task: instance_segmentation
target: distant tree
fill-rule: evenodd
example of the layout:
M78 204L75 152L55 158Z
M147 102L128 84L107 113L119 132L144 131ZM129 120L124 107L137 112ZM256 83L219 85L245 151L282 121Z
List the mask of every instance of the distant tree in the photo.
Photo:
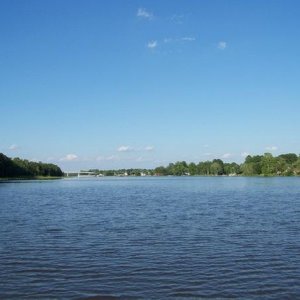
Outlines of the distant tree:
M276 160L271 153L265 153L261 161L262 170L262 174L268 176L277 174L276 173Z
M276 163L274 164L276 164L275 169L276 167L276 175L282 175L287 171L288 167L288 162L287 164L286 160L279 156L275 158Z
M24 177L47 176L54 176L58 177L63 176L63 173L59 167L53 164L47 164L40 162L32 162L27 160L23 160L19 158L10 159L4 155L5 154L0 153L0 177Z
M167 172L166 168L162 166L155 168L154 171L155 174L161 176L168 175Z
M224 173L225 175L236 174L240 174L241 170L240 172L240 166L236 163L224 163Z
M214 175L223 175L224 173L224 164L222 160L218 159L214 159L212 162L211 166L210 167L210 173Z
M108 170L106 171L105 171L104 175L107 176L114 176L115 172L112 170Z
M173 176L174 175L179 176L186 175L184 174L188 173L188 166L186 162L184 161L180 162L176 162L174 166Z
M294 161L293 167L292 165L293 169L293 173L296 175L300 175L300 156L295 163Z
M197 167L196 164L192 162L192 164L191 162L188 166L188 171L190 174L191 175L196 175L198 170L197 171Z
M255 171L255 164L251 162L246 163L246 162L242 164L241 167L242 174L246 176L250 176L257 175L257 173Z
M295 163L298 159L298 156L296 154L292 153L287 153L289 154L282 154L278 156L278 158L282 158L287 164L291 164Z
M210 172L212 162L208 161L204 161L206 162L199 162L197 166L199 176L200 175L208 175L212 174Z

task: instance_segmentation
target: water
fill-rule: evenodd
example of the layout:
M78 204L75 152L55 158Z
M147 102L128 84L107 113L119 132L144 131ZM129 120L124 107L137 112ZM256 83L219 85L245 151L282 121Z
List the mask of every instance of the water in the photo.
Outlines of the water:
M227 298L288 299L300 298L300 178L243 178L168 177L164 178L111 178L83 180L27 181L0 183L0 299L77 299L98 295L109 295L126 299L170 299Z

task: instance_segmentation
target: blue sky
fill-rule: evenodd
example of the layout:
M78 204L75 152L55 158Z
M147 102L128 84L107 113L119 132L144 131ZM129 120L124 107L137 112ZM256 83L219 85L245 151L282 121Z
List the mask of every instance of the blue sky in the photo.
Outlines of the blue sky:
M286 152L299 153L300 105L300 32L300 1L197 1L75 1L71 0L27 1L1 0L0 5L0 102L1 106L0 151L11 157L19 157L56 163L66 170L76 170L82 168L152 167L179 160L194 161L221 158L225 161L241 161L246 154L271 152L275 155Z

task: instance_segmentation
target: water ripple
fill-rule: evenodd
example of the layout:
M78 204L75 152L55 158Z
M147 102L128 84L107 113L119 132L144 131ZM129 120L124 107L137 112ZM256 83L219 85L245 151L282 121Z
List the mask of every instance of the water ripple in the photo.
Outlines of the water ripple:
M172 178L75 180L65 180L49 182L30 182L4 183L0 187L0 299L88 299L92 300L135 299L189 299L210 298L295 299L300 297L300 200L299 178Z

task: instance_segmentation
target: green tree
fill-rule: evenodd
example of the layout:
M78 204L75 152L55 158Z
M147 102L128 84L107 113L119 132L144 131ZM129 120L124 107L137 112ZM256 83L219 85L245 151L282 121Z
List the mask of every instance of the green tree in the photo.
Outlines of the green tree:
M271 153L265 153L261 161L262 173L263 175L268 176L275 175L276 173L276 160Z
M197 171L198 171L196 164L192 162L192 164L191 162L188 166L188 171L190 175L197 175Z
M182 162L176 162L174 166L173 176L174 175L179 176L186 175L184 174L188 173L188 166L186 162L184 161L180 161Z
M211 166L210 167L210 173L214 175L223 175L224 173L224 164L222 160L218 159L214 159L212 162Z
M278 156L278 158L282 158L286 163L290 165L294 163L298 160L298 156L296 154L292 153L287 153L289 154L282 154Z
M199 162L198 166L197 164L198 174L201 175L209 175L211 174L210 171L211 166L212 162L208 161L204 161L206 162Z
M233 174L240 174L241 170L240 172L240 166L236 163L224 163L224 174L228 175Z
M162 166L155 168L154 171L155 174L160 176L167 175L168 175L167 172L166 168Z
M296 175L300 175L300 156L295 163L294 161L293 167L292 165L293 169L293 173Z

